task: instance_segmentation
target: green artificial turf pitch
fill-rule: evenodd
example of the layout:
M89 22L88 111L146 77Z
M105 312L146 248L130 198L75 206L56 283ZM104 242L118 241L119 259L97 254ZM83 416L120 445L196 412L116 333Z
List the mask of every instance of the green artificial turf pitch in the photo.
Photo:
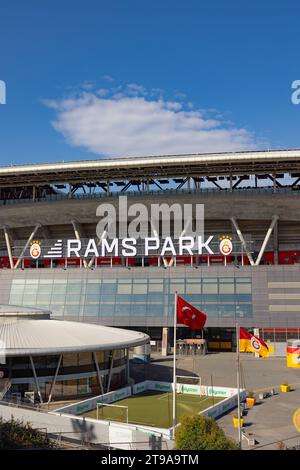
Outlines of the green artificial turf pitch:
M132 396L114 403L113 405L128 406L128 422L134 424L139 424L164 428L168 428L172 426L172 393L149 391L141 394ZM221 401L223 398L215 398L203 396L186 394L176 394L176 412L177 422L184 415L192 415L200 412ZM120 422L126 422L126 410L121 408L106 406L103 407L99 406L98 411L99 419L103 419ZM83 416L97 419L97 408L82 415Z

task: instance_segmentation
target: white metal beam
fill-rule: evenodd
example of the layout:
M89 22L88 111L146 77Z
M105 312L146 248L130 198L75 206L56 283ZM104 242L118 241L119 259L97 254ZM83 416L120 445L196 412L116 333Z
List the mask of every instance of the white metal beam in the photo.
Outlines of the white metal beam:
M39 222L35 227L33 231L31 233L20 255L19 256L17 261L15 265L14 264L14 269L17 269L28 247L30 243L35 235L37 231L41 226L41 225Z
M97 359L96 352L93 352L93 357L97 373L97 375L101 392L102 396L104 393L102 379L100 372L98 363Z
M13 259L12 254L10 240L9 232L6 226L3 227L5 238L5 240L7 248L8 256L9 256L10 268L13 269L14 267Z
M110 226L112 222L110 221L108 224L106 229L102 232L101 236L98 240L97 245L98 246L101 244L102 240L106 239L107 238L107 234ZM94 262L96 257L94 256L93 256L88 263L88 268L91 268Z
M40 389L38 380L35 367L32 356L31 355L29 356L30 360L31 366L33 373L36 386L39 398L41 403L43 403L43 400L42 395Z
M112 349L111 354L110 367L108 379L107 388L107 394L110 390L110 386L112 377L113 370L114 358L114 352Z
M252 256L249 250L248 250L246 242L241 231L235 218L236 217L231 217L231 219L232 223L241 242L243 248L248 258L251 265L252 267L255 264Z
M52 382L50 391L48 399L48 405L51 402L53 390L57 379L58 374L62 359L62 353L59 357L58 363L56 369L54 377Z
M271 235L275 225L276 224L278 220L278 216L276 215L274 215L272 219L271 223L267 232L264 240L257 258L255 262L255 266L258 266L260 263L262 257Z
M71 223L73 227L75 236L78 241L81 241L80 224L74 220L72 220ZM89 267L88 266L87 262L85 258L83 258L83 263L85 268Z

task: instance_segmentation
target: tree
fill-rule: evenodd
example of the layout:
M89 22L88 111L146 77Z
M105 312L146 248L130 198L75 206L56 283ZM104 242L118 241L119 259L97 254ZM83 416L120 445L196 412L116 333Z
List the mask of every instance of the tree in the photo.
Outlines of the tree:
M37 430L33 429L29 423L25 424L12 418L10 421L5 421L0 417L0 450L33 448L37 449L51 449L55 448L55 446L48 437L48 436L44 434Z
M175 450L237 450L238 448L237 444L231 439L227 437L214 420L200 415L195 415L193 416L183 416L180 421L181 425L177 429L175 435Z

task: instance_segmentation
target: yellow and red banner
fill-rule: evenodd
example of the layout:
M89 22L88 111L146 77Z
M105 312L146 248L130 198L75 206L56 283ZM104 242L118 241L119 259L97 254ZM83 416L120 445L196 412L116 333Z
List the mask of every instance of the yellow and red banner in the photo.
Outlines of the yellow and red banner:
M287 367L296 368L300 368L300 341L298 340L289 340L287 344Z
M263 357L269 357L269 350L267 345L264 341L243 329L244 328L240 328L239 348L240 352L254 352L258 354Z

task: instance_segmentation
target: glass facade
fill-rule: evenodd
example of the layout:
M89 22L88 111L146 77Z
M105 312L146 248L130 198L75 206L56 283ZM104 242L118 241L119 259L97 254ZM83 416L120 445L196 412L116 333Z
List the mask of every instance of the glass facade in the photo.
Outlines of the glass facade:
M174 291L177 291L179 295L183 295L186 300L202 310L209 316L218 317L243 318L252 316L252 293L251 278L245 277L232 277L176 278L163 279L155 278L132 278L86 279L67 277L69 278L45 279L12 279L9 304L44 308L52 311L54 315L68 319L68 316L77 317L102 317L109 318L127 316L140 316L162 318L173 316Z
M81 352L79 353L67 353L63 354L56 382L53 388L52 393L53 398L72 397L83 395L100 394L101 390L99 382L96 367L93 358L92 352ZM25 392L30 391L38 392L33 379L33 372L30 360L28 356L22 357L13 357L8 360L6 365L2 366L5 377L9 377L12 383L10 393L21 393L22 397ZM33 359L40 390L43 398L48 398L59 359L59 355L47 355L43 356L34 356ZM110 383L110 390L116 389L126 384L126 349L114 350L113 372ZM102 385L106 390L108 382L108 372L110 367L111 355L111 351L106 351L96 352L96 356L102 380Z

